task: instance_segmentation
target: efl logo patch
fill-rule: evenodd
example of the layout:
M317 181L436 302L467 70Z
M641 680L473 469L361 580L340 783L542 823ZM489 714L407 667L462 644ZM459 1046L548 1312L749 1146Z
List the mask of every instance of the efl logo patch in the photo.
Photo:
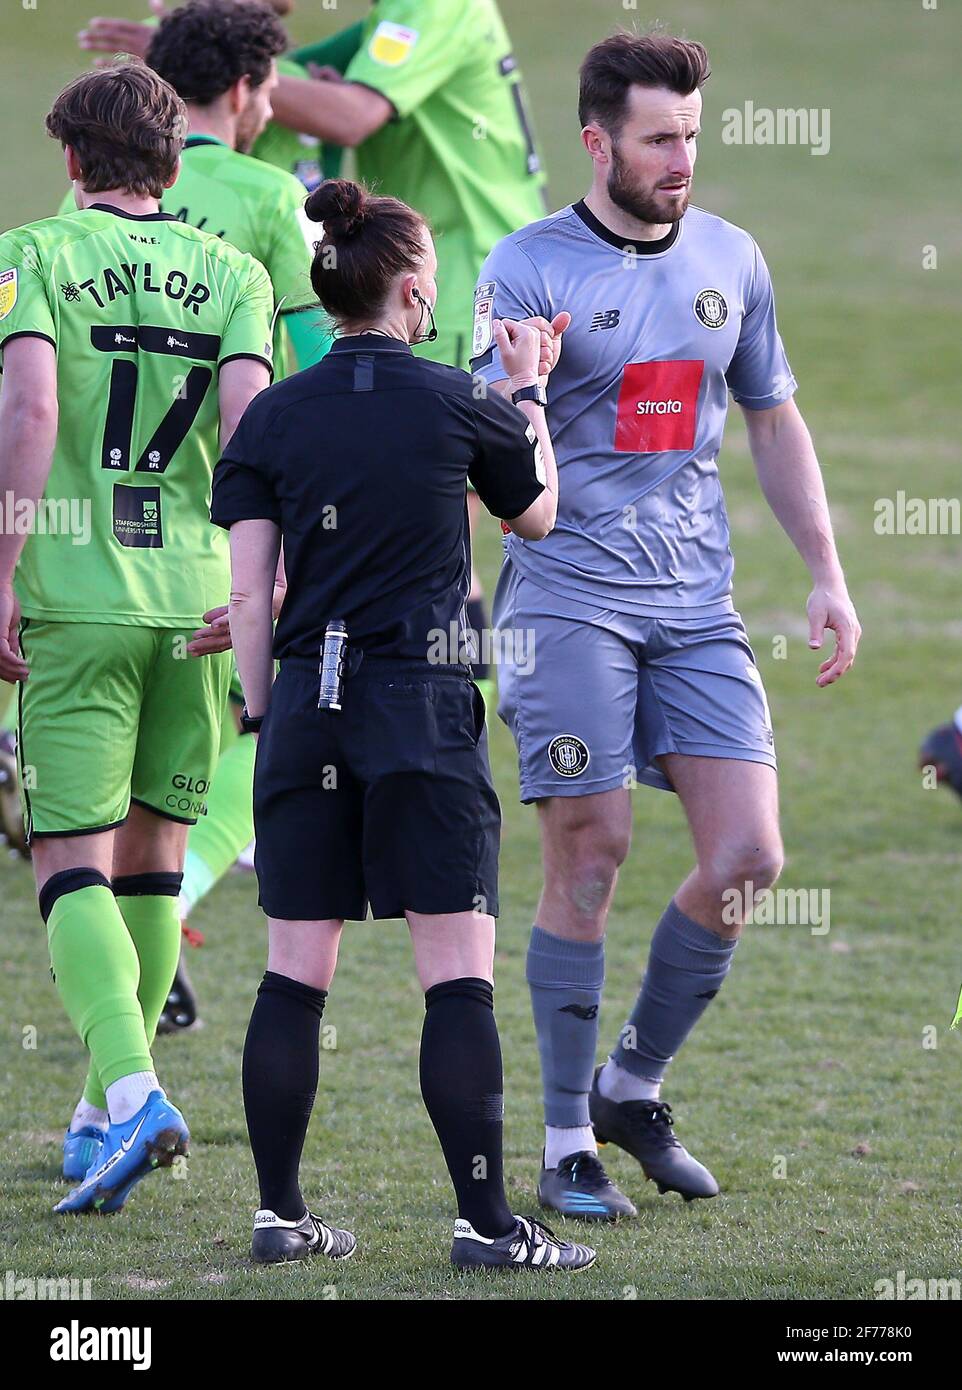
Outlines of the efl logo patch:
M563 734L553 738L548 747L548 757L552 767L561 777L573 778L584 772L590 761L590 754L586 744L577 736L570 734Z
M691 449L694 444L697 400L704 367L703 360L680 360L631 363L625 367L618 401L614 448L621 452L644 453Z
M418 31L390 21L385 20L380 22L373 34L369 46L369 55L374 61L387 66L399 66L408 58L418 38Z
M475 292L474 317L471 357L480 357L492 346L494 340L493 327L493 307L496 282L487 282L478 286Z
M18 294L18 273L16 268L12 268L0 273L0 321L6 318L16 305Z

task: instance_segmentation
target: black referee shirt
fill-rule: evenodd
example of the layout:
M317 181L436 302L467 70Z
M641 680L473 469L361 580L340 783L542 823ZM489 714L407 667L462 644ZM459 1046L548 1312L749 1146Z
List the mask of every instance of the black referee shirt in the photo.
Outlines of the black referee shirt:
M465 372L415 356L407 344L375 333L339 338L323 361L261 392L249 406L214 472L211 517L224 529L243 519L267 518L279 524L283 538L288 590L275 633L274 656L317 657L328 620L343 618L351 643L372 654L425 660L439 635L460 626L471 577L465 484L469 477L484 505L498 518L513 518L524 512L543 491L534 431L520 410Z

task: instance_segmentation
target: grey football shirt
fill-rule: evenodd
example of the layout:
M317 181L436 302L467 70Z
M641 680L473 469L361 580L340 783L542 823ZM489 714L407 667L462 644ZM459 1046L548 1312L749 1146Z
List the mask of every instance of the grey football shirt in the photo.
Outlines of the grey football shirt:
M549 378L547 416L559 468L559 510L555 530L541 542L509 537L507 551L521 572L548 589L627 613L700 617L730 610L733 567L728 522L717 465L730 393L747 409L766 410L791 398L796 385L777 330L770 276L757 244L746 231L693 207L662 241L629 245L605 228L582 203L523 228L499 242L482 267L476 293L472 370L492 384L506 375L493 342L492 319L571 312L560 361Z

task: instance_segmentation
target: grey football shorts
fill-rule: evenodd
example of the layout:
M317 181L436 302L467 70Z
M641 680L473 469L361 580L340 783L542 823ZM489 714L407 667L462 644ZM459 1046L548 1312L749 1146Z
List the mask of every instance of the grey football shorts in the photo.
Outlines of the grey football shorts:
M528 802L552 796L579 796L642 783L669 791L673 789L655 760L667 753L744 760L777 766L768 703L742 621L735 611L699 618L658 618L629 615L551 592L525 576L506 559L494 600L493 621L498 634L499 717L511 728L518 750L521 801Z

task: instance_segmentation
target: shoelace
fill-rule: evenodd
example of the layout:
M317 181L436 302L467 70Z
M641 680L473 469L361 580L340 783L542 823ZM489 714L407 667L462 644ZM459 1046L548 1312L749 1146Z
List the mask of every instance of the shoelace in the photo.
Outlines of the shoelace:
M530 1246L530 1254L534 1252L539 1246L546 1244L552 1244L561 1249L564 1244L546 1224L534 1218L519 1218L522 1227L527 1234L521 1239L526 1239ZM512 1250L517 1248L518 1242L514 1242Z
M630 1111L626 1109L626 1116L637 1129L645 1124L663 1147L682 1147L672 1131L674 1123L669 1103L661 1101L632 1102Z
M308 1238L312 1249L320 1239L322 1249L324 1244L324 1230L327 1229L319 1216L314 1215L313 1211L306 1212L310 1217L310 1222L314 1229L314 1240L310 1240L310 1236L307 1236L307 1232L302 1233Z
M579 1153L565 1158L558 1166L558 1176L576 1182L583 1188L589 1191L599 1191L609 1185L609 1180L603 1166L597 1156L589 1153Z

